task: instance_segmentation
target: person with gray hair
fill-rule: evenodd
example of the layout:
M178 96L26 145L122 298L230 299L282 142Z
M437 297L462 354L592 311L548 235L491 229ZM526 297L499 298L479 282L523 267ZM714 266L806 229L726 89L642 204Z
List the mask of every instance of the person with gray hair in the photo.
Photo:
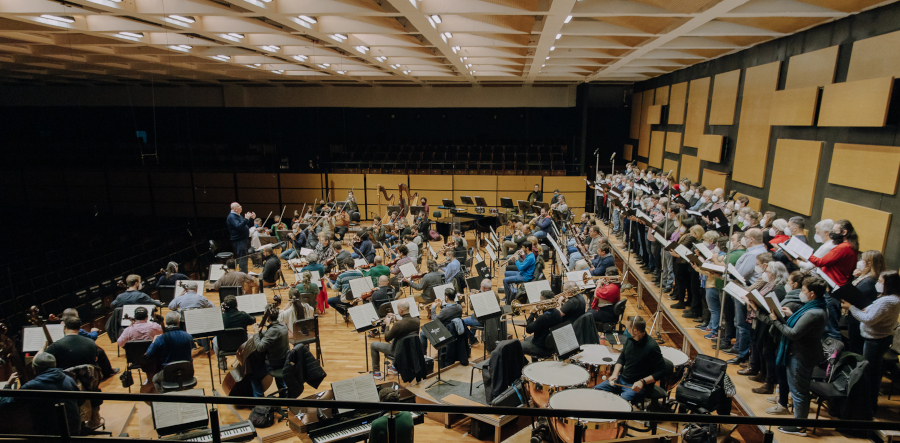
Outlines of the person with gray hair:
M750 228L745 232L745 236L741 240L742 245L746 247L746 251L736 262L735 267L737 271L750 286L762 275L756 272L756 261L758 255L766 252L762 230L758 228ZM740 303L734 303L735 312L734 321L737 338L734 348L730 353L736 356L727 362L736 365L748 361L750 351L751 329L747 320L747 306Z
M64 404L68 426L68 432L74 435L80 435L81 423L79 408L81 401L72 399L60 400L40 400L3 396L4 391L0 390L0 413L8 420L13 421L23 405L27 408L27 413L32 419L32 429L22 429L22 433L28 433L42 435L62 435L57 427L57 420L53 419L39 421L38 417L44 417L49 411L53 411L55 403L60 402ZM19 389L30 390L55 391L79 391L77 383L58 368L56 358L51 353L43 352L35 356L31 365L35 375L33 379L22 385ZM7 390L15 389L20 375L14 372L10 377L5 388Z
M408 300L400 300L397 304L398 313L390 313L386 316L385 320L389 328L385 333L383 342L372 342L370 345L370 352L375 380L382 380L383 378L380 368L380 353L393 358L394 352L394 347L399 341L399 339L418 333L420 326L420 318L409 315L410 308ZM394 374L398 373L393 366L389 369L389 373Z
M436 286L444 284L444 274L439 270L437 262L430 258L427 262L428 273L424 275L418 283L409 279L405 279L413 289L420 290L423 292L413 295L417 303L432 303L437 299L433 289Z
M183 287L185 292L181 295L173 299L168 306L169 310L174 311L182 311L186 309L205 308L215 307L215 305L204 296L198 293L198 284L194 282L188 282L184 283L180 283Z
M830 238L830 234L834 226L834 221L830 219L823 219L815 225L815 232L814 240L822 245L812 255L818 258L822 258L830 252L836 245ZM806 271L807 271L816 267L808 260L798 261L799 268Z
M149 360L161 361L163 367L175 362L185 361L192 362L192 354L193 340L192 336L180 328L181 314L175 311L171 311L166 314L165 319L166 326L162 335L157 336L146 352L146 358ZM163 380L163 371L159 371L152 380L158 392L163 392L161 384Z
M235 258L239 260L239 264L241 272L247 272L247 260L246 256L249 248L250 228L253 227L256 216L255 212L248 212L241 216L242 206L236 202L231 203L231 212L227 215L226 223L229 233L229 237L231 241Z

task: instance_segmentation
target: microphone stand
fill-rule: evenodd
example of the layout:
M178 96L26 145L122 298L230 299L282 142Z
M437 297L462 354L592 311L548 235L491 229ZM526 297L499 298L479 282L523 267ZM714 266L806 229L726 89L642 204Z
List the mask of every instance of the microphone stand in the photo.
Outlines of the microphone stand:
M663 300L663 292L660 290L656 311L653 316L649 333L651 337L655 329L657 334L654 338L658 344L662 344L664 341L661 335L662 324L661 319L661 315ZM672 188L670 184L667 188L667 201L665 218L667 222L665 226L665 240L668 241L669 235L669 225L668 214L670 213L671 203L671 196ZM662 282L662 277L663 271L661 268L660 273L660 282ZM662 260L660 257L660 265L662 268ZM659 330L656 329L657 325L659 321ZM668 254L670 252L662 250L663 252Z
M730 262L730 258L733 247L731 243L734 230L734 216L729 217L730 224L729 229L728 252L726 256L723 288L719 295L720 307L716 341L715 358L718 358L721 346L722 335L726 329L722 321L724 310L725 291L724 287L728 285L730 281L728 269Z

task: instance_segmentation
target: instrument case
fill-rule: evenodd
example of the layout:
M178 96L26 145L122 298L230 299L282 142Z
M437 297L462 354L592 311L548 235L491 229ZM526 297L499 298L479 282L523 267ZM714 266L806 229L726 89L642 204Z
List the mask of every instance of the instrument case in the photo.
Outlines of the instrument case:
M693 362L689 376L676 387L676 401L692 409L704 412L710 412L718 409L721 401L725 400L724 382L727 366L726 361L705 355L698 355Z

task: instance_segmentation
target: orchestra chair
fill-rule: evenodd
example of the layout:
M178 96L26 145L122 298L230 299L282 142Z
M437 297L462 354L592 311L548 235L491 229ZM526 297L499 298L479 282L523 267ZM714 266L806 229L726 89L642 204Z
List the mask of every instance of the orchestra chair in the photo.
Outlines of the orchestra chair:
M313 310L315 312L317 308L317 293L305 292L298 294L301 302L309 305Z
M177 391L182 391L195 388L198 382L194 375L194 369L191 361L177 361L169 364L162 369L163 373L163 379L161 383L162 393Z
M158 289L158 293L159 301L163 303L166 307L174 299L174 295L176 286L174 285L161 285L157 287Z
M661 401L668 400L670 393L661 387L669 377L673 375L675 371L674 364L668 360L664 358L665 370L665 375L661 380L657 380L653 383L652 390L646 395L644 399L632 404L638 407L643 411L647 411L647 403L649 402L651 406L650 410L660 411L662 409L662 405Z
M292 347L298 344L305 344L308 348L310 344L315 344L316 350L316 358L320 364L324 366L324 359L321 352L321 347L318 323L318 315L314 315L312 318L297 320L292 324L292 332L293 338L289 341Z
M216 341L218 350L217 359L223 361L225 364L218 364L219 381L221 385L222 370L222 366L227 367L227 356L235 356L240 346L248 340L248 335L245 328L229 328L217 334Z
M831 407L833 402L842 399L849 401L852 389L868 389L860 383L855 383L851 389L849 380L858 377L861 372L866 372L868 363L861 355L849 352L845 352L841 356L833 369L827 382L815 381L811 382L810 387L810 393L816 399L815 402L817 407L815 419L818 421L822 403L828 401ZM817 428L813 428L812 433L815 434ZM839 419L839 417L832 417L832 419Z
M483 372L486 367L487 369L490 365L490 358L483 358L483 360L479 362L471 364L470 381L470 389L469 396L472 397L474 385L474 372L477 370Z
M597 322L597 328L599 332L607 333L624 330L624 317L627 300L626 298L621 299L613 305L613 310L617 318L617 323L605 323Z
M214 240L210 240L210 252L215 255L215 257L219 262L224 264L227 260L233 258L234 254L231 252L218 252L219 248L217 242Z
M143 383L141 375L141 365L144 361L144 357L152 342L148 340L144 340L140 341L132 341L125 343L124 347L126 355L126 371L138 370L140 385L144 384ZM131 387L129 386L129 392L131 392Z
M243 286L220 286L218 291L220 304L223 303L225 297L229 295L239 296L243 295Z

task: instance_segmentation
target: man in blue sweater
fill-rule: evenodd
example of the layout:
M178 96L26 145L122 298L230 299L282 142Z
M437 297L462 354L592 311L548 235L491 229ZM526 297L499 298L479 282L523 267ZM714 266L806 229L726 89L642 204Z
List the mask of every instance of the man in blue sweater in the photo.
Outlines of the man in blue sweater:
M613 256L612 256L610 247L607 243L603 243L598 246L597 254L592 261L592 268L593 266L592 275L595 276L605 276L607 268L615 266L615 261Z
M239 260L239 267L242 272L247 272L247 255L249 243L249 229L253 227L256 214L252 212L248 212L243 216L241 216L242 206L236 202L231 203L231 211L227 217L226 222L233 248L234 258Z
M57 419L46 419L46 415L54 410L53 404L59 402L64 404L70 435L80 435L81 425L79 407L82 401L74 400L41 400L7 397L0 392L0 413L8 420L15 420L9 414L13 414L25 404L29 408L27 413L33 420L32 429L28 430L23 429L23 433L30 433L48 435L60 435L60 431L57 427ZM29 390L70 391L80 391L75 381L56 366L56 359L51 353L43 352L36 355L32 362L32 367L36 375L32 380L22 385L19 389ZM5 389L13 389L18 379L19 373L12 373Z
M192 361L192 356L191 351L193 344L192 336L186 332L180 329L181 314L176 311L171 311L165 315L165 326L163 335L157 336L146 352L146 358L149 360L162 360L162 366L166 366L171 363L181 361ZM163 392L161 384L163 380L164 371L159 371L153 378L153 382L158 392Z
M531 253L532 246L531 242L525 241L522 245L521 249L515 254L515 265L519 271L507 271L503 280L504 290L507 306L511 305L515 295L512 290L512 283L528 282L533 279L535 264L535 255Z

